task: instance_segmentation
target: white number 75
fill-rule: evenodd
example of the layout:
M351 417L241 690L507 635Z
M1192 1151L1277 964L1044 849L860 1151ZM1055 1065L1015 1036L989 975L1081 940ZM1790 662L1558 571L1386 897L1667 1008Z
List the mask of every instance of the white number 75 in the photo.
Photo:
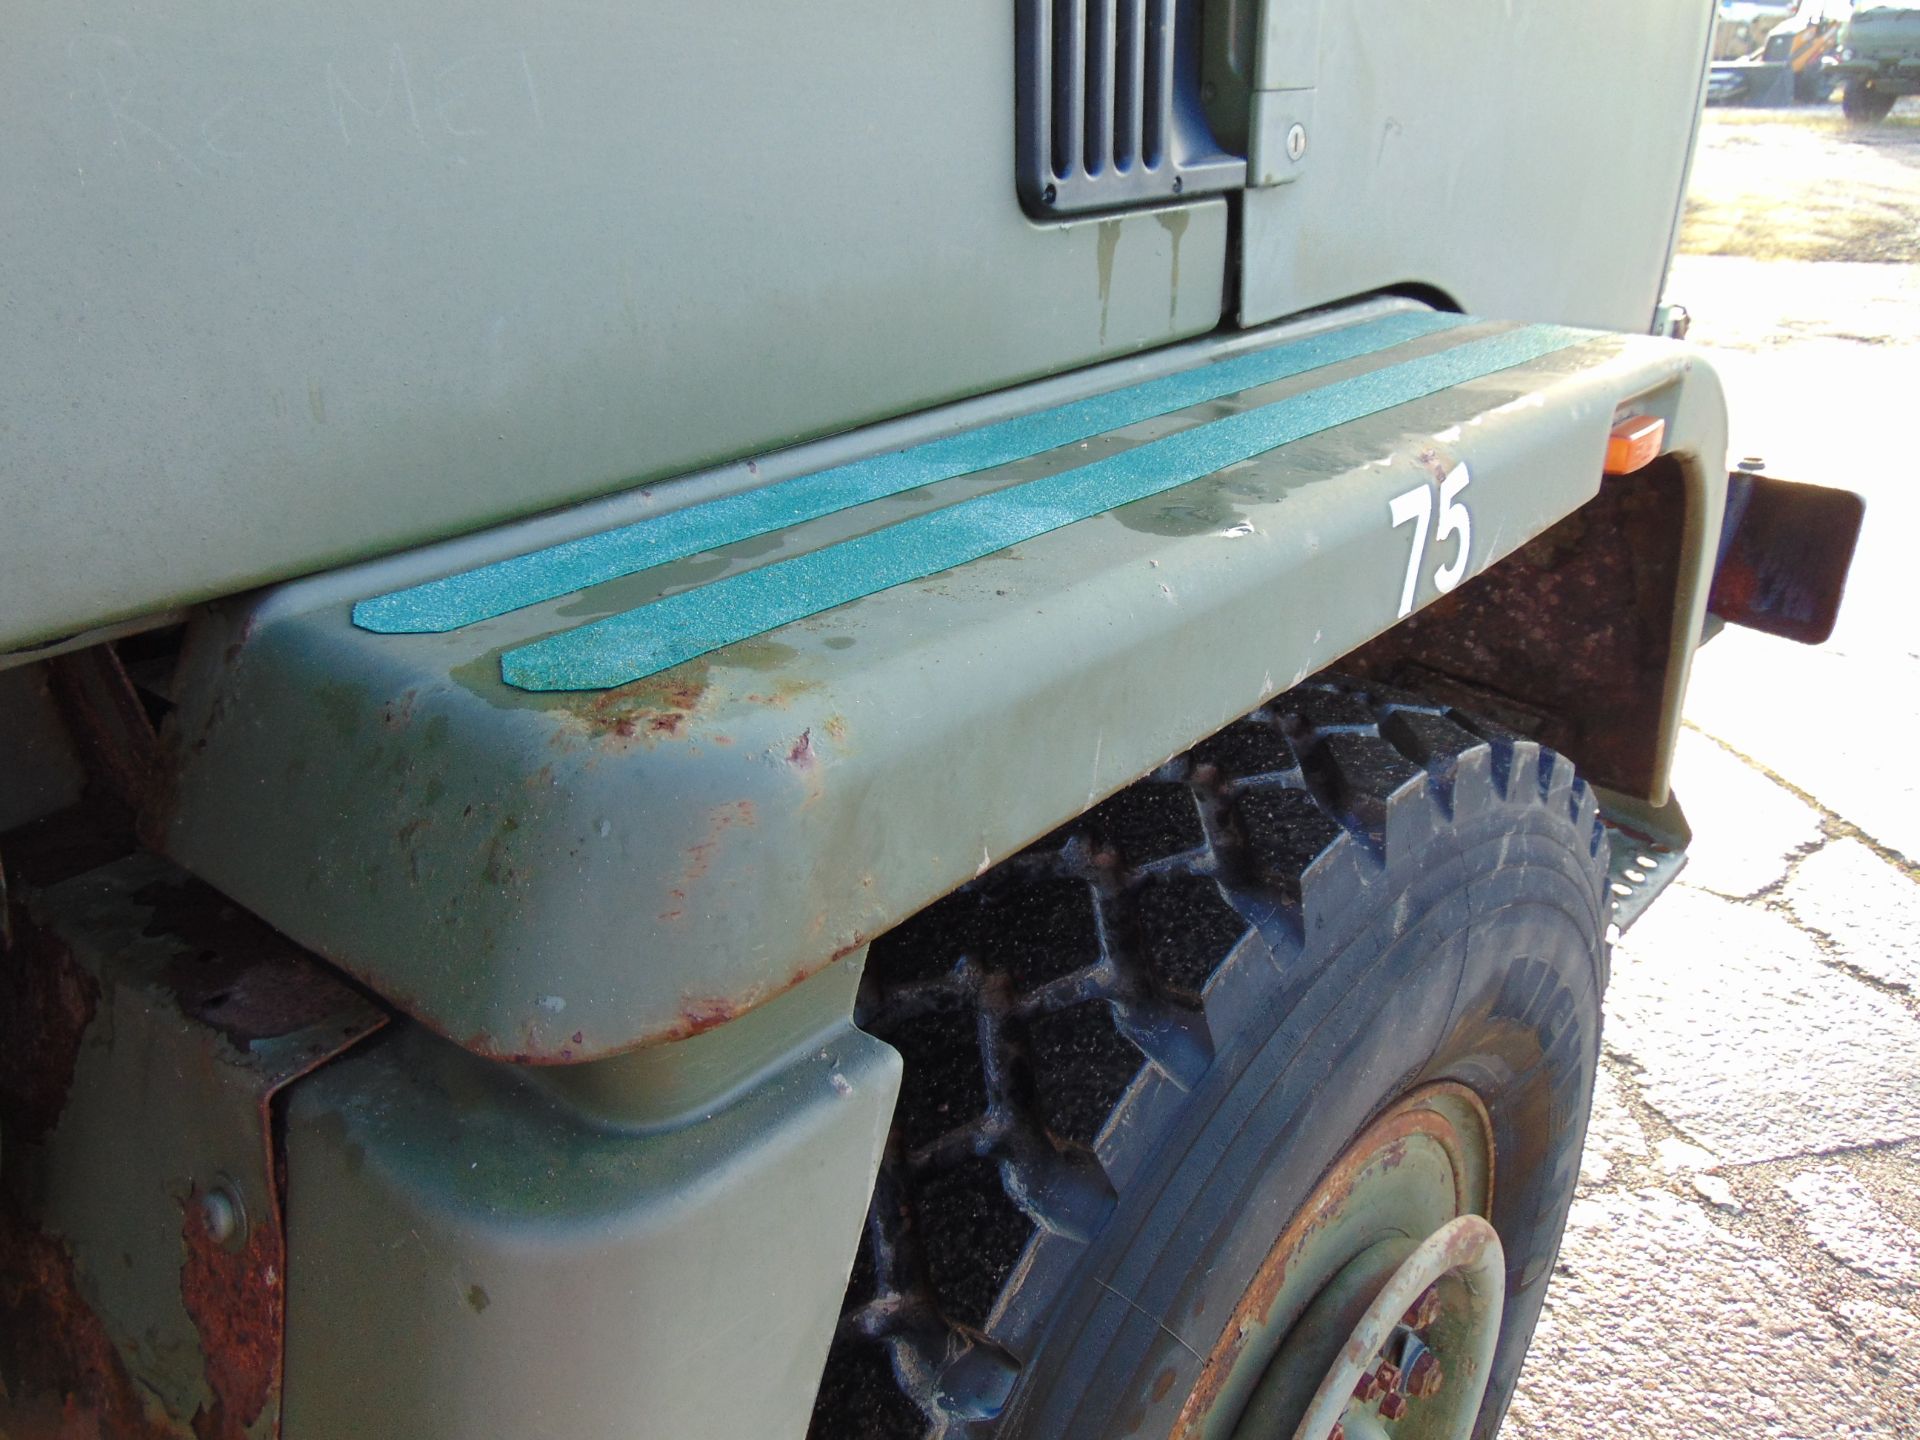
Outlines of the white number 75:
M1432 577L1436 589L1443 594L1451 591L1463 577L1467 569L1471 539L1471 522L1466 506L1456 498L1467 487L1470 477L1464 464L1456 465L1439 484L1440 522L1437 538L1442 541L1457 533L1458 541L1453 560L1435 570ZM1398 617L1406 617L1412 610L1434 502L1432 485L1424 485L1393 498L1389 505L1394 529L1412 520L1415 527L1412 547L1399 604Z

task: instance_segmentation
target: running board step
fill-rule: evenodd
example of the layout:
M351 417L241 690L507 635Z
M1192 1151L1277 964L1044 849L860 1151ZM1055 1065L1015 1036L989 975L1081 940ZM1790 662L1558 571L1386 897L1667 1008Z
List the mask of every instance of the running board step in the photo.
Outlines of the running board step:
M182 759L162 842L170 855L420 1020L483 1055L546 1062L581 1061L703 1030L779 993L1510 553L1596 494L1617 415L1657 415L1690 474L1724 478L1724 417L1717 381L1694 353L1668 340L1471 320L1394 301L1144 355L281 587L196 620L175 694L173 746ZM1689 583L1704 600L1710 555Z

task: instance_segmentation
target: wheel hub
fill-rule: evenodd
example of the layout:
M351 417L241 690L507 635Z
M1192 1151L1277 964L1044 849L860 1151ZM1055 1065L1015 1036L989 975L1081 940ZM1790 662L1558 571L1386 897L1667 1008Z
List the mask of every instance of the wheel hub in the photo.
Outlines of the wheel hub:
M1466 1087L1446 1083L1415 1091L1373 1122L1337 1160L1268 1253L1213 1349L1172 1433L1175 1440L1459 1440L1469 1435L1484 1395L1504 1304L1504 1253L1489 1221L1493 1178L1491 1126L1483 1106Z
M1503 1249L1493 1226L1477 1214L1458 1216L1423 1241L1393 1274L1350 1333L1292 1435L1292 1440L1359 1440L1376 1435L1438 1440L1469 1435L1484 1395L1504 1304L1505 1269ZM1263 1382L1235 1434L1263 1438L1284 1421L1266 1415L1261 1404L1267 1392Z

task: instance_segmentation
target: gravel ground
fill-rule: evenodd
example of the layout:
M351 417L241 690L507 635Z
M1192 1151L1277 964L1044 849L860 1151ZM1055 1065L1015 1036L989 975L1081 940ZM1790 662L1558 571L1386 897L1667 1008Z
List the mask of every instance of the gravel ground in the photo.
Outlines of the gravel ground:
M1688 253L1824 261L1920 261L1920 97L1901 100L1887 120L1871 126L1850 126L1834 105L1784 110L1709 109L1703 124L1681 245Z
M1858 489L1868 497L1868 525L1836 637L1820 650L1728 630L1697 661L1675 784L1697 831L1689 868L1616 949L1604 1061L1579 1197L1507 1434L1521 1439L1920 1436L1920 864L1920 784L1909 746L1920 725L1920 661L1906 539L1920 522L1920 462L1904 424L1920 396L1920 264L1920 232L1920 114L1910 100L1886 127L1850 132L1824 111L1708 113L1680 256L1669 286L1728 387L1735 452L1764 455L1771 473Z

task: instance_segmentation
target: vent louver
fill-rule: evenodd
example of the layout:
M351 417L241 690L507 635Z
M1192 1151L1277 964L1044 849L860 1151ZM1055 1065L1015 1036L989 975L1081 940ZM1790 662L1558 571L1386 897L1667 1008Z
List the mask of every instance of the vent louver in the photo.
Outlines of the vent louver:
M1207 125L1200 101L1200 8L1198 0L1018 0L1018 187L1024 204L1037 214L1057 214L1124 207L1228 189L1245 182L1245 160L1223 151Z

